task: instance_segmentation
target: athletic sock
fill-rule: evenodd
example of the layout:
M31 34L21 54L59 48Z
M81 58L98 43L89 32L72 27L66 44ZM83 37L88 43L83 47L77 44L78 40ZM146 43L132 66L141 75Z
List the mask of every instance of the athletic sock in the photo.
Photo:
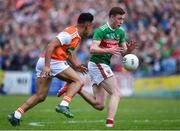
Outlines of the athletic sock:
M114 127L114 122L113 118L107 118L106 121L106 126L109 127Z
M24 113L24 110L20 107L15 111L14 116L15 118L20 119Z
M61 103L59 104L62 106L69 106L70 101L71 103L72 97L70 96L65 95Z

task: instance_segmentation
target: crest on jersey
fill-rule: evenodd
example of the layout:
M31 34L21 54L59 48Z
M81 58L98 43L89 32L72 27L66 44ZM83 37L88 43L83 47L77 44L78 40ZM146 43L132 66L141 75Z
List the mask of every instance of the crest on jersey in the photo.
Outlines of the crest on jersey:
M120 35L116 34L113 34L113 38L118 41L120 40Z
M110 70L106 70L107 74L110 75L111 73L111 71Z
M66 51L69 55L72 54L72 53L74 49L72 46L70 49L69 47Z

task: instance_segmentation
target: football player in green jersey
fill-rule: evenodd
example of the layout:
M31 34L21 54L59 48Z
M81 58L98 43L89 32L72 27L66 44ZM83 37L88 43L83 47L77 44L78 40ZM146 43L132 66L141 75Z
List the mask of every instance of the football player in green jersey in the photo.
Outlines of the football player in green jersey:
M108 94L110 95L110 99L108 107L108 113L106 121L106 126L109 127L114 127L114 119L118 106L120 98L120 95L119 86L115 77L110 67L110 61L112 56L115 55L124 55L131 52L131 51L135 49L137 45L136 42L131 42L133 43L129 44L125 41L125 31L120 27L123 23L125 16L125 12L122 8L118 7L114 7L110 10L109 14L109 18L107 22L105 23L100 27L96 29L93 36L93 40L92 44L90 48L91 55L90 60L88 63L88 71L91 78L91 80L93 84L93 91L94 95L92 95L83 90L79 91L79 94L89 103L96 109L101 110L105 109L104 108L107 95ZM58 93L58 96L61 96L66 90L68 86L69 85L65 85Z

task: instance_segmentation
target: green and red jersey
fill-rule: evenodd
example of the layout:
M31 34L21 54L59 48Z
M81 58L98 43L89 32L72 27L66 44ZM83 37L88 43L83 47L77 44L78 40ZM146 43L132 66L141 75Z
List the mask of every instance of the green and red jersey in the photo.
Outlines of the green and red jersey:
M109 25L108 23L104 23L102 26L96 29L93 36L93 40L101 41L100 46L102 48L110 48L114 46L121 45L121 43L125 42L125 32L121 27L117 29L112 29ZM90 59L90 61L91 61L97 64L99 63L103 63L109 65L110 65L110 60L112 56L112 54L108 53L99 54L95 53L93 53Z

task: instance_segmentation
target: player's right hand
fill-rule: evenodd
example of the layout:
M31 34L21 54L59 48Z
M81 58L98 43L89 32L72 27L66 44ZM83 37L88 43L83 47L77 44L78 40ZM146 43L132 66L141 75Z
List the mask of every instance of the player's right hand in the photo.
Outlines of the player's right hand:
M40 77L49 77L51 72L50 67L46 67L46 65L43 69L43 70L40 75Z
M86 67L82 64L78 66L77 65L76 70L82 73L83 74L87 74L88 70L87 67Z
M121 53L124 49L123 48L118 46L115 46L111 48L108 48L108 53L110 53L114 55L118 55L116 56L121 55Z
M135 49L138 49L138 45L136 40L132 40L129 42L127 42L127 47L130 53L131 52Z

